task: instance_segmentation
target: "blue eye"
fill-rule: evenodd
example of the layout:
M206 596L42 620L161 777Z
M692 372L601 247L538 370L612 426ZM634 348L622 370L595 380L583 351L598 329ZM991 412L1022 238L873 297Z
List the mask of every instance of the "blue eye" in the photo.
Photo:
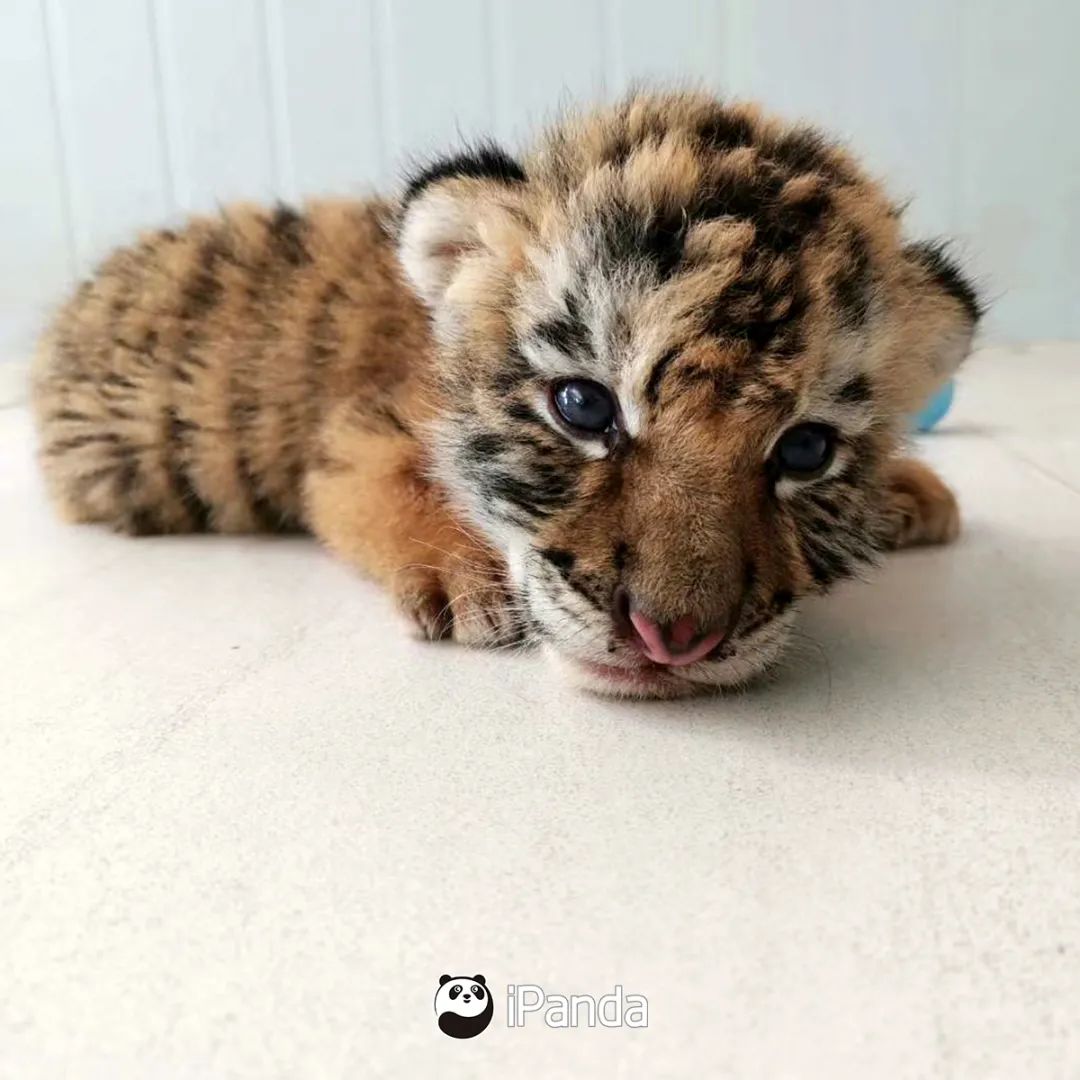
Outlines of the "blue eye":
M791 428L781 436L773 452L774 461L779 472L796 478L810 478L819 475L827 469L834 455L837 436L836 431L827 425L818 423L804 423Z
M591 434L603 434L613 426L616 414L615 402L610 392L599 383L585 379L567 379L553 384L552 399L556 412L566 424L578 431Z

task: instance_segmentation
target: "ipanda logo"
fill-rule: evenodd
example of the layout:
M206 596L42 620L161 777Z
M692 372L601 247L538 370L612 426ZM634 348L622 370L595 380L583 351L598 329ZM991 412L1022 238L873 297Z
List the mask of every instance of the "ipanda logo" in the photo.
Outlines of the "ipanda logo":
M478 974L470 977L452 976L443 973L433 1002L439 1028L446 1034L454 1038L465 1039L474 1037L486 1029L493 1017L493 1002L483 975Z
M544 1023L551 1028L616 1027L648 1028L648 1001L643 995L624 993L622 985L616 985L612 993L596 998L591 995L548 994L536 984L511 984L507 986L506 1015L508 1028L524 1027L530 1015L539 1013ZM439 1029L449 1036L459 1039L472 1038L486 1030L492 1020L494 1009L493 997L483 975L453 976L443 974L433 1002Z
M648 1024L648 1001L643 995L624 993L622 986L617 984L612 993L596 998L591 995L575 995L547 994L542 987L532 984L508 985L507 992L507 1027L524 1027L529 1014L542 1012L544 1024L552 1028L603 1027L647 1028Z

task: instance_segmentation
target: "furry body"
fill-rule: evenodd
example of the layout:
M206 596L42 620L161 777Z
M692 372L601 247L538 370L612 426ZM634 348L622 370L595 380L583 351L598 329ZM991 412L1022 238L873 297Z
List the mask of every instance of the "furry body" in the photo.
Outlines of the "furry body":
M386 586L425 635L493 645L523 633L542 639L574 679L607 692L669 696L744 681L776 657L800 595L823 591L893 545L952 539L958 522L954 498L927 468L897 456L907 416L965 355L979 310L971 289L938 247L905 242L896 209L850 158L815 134L697 94L644 95L556 124L520 163L491 145L440 160L414 177L400 200L311 204L303 210L240 208L151 235L112 256L61 311L40 346L35 395L48 488L65 516L137 533L303 528ZM656 626L714 629L719 646L685 670L645 661L626 614L640 611ZM609 392L619 418L601 440L567 428L552 405L552 388L580 378ZM822 475L794 480L771 468L779 436L802 421L835 433L836 450Z

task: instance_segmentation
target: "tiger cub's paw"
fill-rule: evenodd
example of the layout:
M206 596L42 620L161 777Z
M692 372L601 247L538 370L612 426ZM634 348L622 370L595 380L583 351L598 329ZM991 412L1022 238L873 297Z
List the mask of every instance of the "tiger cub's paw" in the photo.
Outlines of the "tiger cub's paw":
M496 567L477 567L470 564L459 567L435 568L406 568L398 574L394 587L395 600L420 640L437 641L450 639L465 646L489 647L513 643L521 638L521 629L513 601L500 569Z
M914 459L898 459L890 464L886 496L885 519L887 542L893 549L919 545L949 543L956 539L960 530L960 515L956 497L931 468Z

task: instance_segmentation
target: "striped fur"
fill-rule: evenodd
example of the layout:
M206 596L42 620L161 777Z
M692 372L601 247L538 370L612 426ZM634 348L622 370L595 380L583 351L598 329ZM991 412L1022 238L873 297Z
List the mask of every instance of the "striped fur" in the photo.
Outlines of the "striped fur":
M608 108L564 117L518 161L491 143L464 149L415 174L399 200L311 204L302 210L239 208L147 237L112 256L62 310L42 342L35 385L44 471L57 505L74 521L104 521L130 533L303 528L388 586L425 635L490 644L523 632L542 639L575 677L588 683L589 665L633 662L612 607L617 585L631 590L661 622L690 613L704 625L726 618L731 632L714 657L661 679L649 693L672 694L743 681L774 659L801 597L854 574L891 544L951 539L957 522L954 499L928 469L897 457L905 416L965 356L979 312L976 296L942 247L905 241L898 210L848 155L817 134L702 95L641 93ZM607 386L619 403L618 435L601 442L575 437L552 415L550 385L564 377L587 377ZM823 477L797 482L769 474L770 449L784 429L810 419L839 431L837 459Z

